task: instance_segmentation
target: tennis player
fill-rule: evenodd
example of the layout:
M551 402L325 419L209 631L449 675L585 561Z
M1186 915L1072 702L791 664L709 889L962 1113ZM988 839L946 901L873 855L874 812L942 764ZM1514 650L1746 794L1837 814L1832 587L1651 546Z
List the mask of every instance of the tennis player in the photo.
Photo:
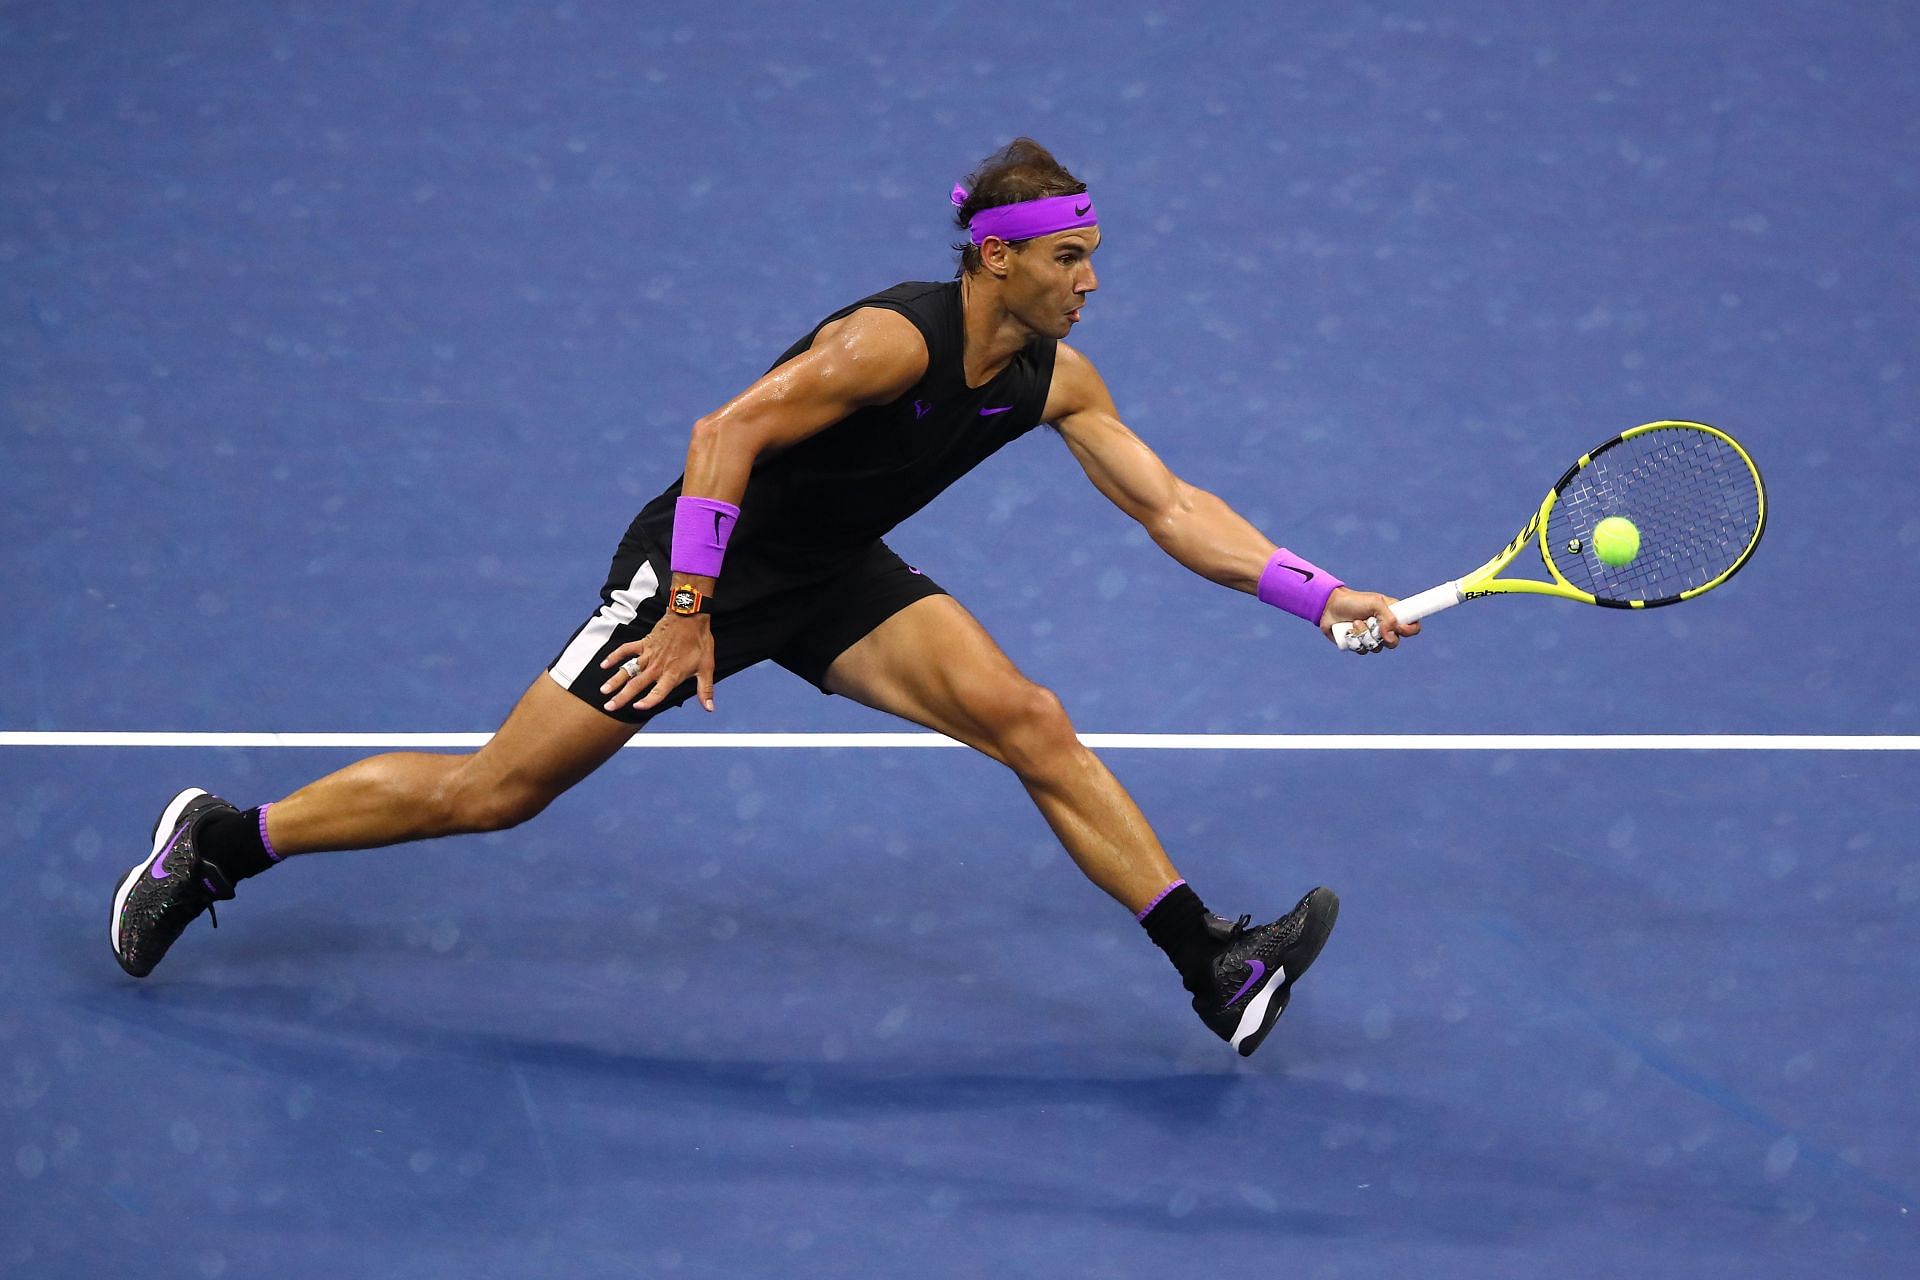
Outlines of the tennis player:
M1245 1056L1260 1045L1335 924L1337 897L1318 887L1282 918L1258 927L1212 915L1178 873L1136 803L1076 734L1057 697L1025 677L962 605L887 547L883 536L1000 448L1041 423L1056 430L1095 486L1186 568L1320 627L1357 622L1378 648L1418 629L1396 622L1383 595L1357 591L1263 535L1219 498L1180 479L1123 423L1095 366L1065 342L1098 284L1092 259L1102 239L1092 195L1040 145L1023 137L994 155L951 194L964 240L954 280L898 285L836 311L785 352L762 378L694 424L683 475L638 513L614 556L598 610L574 633L487 745L471 755L390 753L363 760L277 801L244 811L195 787L176 794L156 821L150 853L119 884L111 915L113 953L129 975L148 975L189 923L247 879L293 856L514 827L591 773L655 716L692 698L711 713L719 680L768 659L821 688L951 736L1011 768L1086 877L1132 912L1177 968L1201 1019Z

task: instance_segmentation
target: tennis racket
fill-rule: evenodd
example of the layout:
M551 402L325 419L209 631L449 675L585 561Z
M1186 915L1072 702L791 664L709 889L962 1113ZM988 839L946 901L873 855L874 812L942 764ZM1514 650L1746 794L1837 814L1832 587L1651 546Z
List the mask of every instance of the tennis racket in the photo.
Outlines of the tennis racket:
M1547 595L1612 608L1648 609L1692 599L1727 581L1750 558L1765 529L1766 503L1762 475L1744 448L1724 431L1694 421L1658 421L1627 430L1587 453L1565 472L1515 538L1487 563L1467 575L1393 603L1394 617L1410 623L1466 601L1499 594ZM1622 566L1604 563L1593 549L1593 526L1608 516L1624 516L1640 529L1639 553ZM1536 541L1550 581L1499 577L1529 541ZM1337 644L1351 652L1371 652L1381 646L1376 629L1343 622L1331 628Z

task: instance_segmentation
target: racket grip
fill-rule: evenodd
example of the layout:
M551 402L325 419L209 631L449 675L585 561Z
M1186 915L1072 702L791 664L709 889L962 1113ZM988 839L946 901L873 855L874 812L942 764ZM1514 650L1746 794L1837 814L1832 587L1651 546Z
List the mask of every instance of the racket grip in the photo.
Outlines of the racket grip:
M1394 602L1390 607L1395 618L1402 622L1411 623L1458 604L1463 598L1457 581L1446 583ZM1355 624L1340 621L1331 628L1334 640L1341 649L1353 652L1361 652L1364 646L1353 635Z

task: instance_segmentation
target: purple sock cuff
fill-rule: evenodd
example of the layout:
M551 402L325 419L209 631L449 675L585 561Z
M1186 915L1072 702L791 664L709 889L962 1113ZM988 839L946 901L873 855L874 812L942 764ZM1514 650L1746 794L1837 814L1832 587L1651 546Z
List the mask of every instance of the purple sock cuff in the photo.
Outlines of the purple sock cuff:
M1145 919L1164 898L1175 890L1187 884L1182 877L1170 883L1143 908L1135 917L1138 922L1144 923Z
M270 802L259 807L258 814L258 829L261 842L268 856L276 862L282 857L276 852L268 835L267 818L267 811L272 806Z
M673 572L718 579L731 532L740 514L739 506L727 502L699 497L682 496L676 500L670 563Z
M1281 547L1271 557L1259 581L1257 595L1262 602L1284 610L1304 619L1314 626L1319 625L1332 591L1346 584L1325 571Z

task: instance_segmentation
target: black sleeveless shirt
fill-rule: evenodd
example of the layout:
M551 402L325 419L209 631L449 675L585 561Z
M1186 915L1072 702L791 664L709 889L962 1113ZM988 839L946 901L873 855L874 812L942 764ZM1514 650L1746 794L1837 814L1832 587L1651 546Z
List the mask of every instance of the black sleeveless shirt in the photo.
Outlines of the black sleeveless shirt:
M926 341L929 360L923 378L894 402L863 408L778 454L760 458L751 472L716 593L716 608L725 611L776 591L830 576L988 457L1038 424L1050 389L1057 343L1036 337L995 377L980 388L967 387L963 363L964 329L960 282L902 282L832 313L779 357L774 369L808 350L822 327L865 307L894 310L912 322ZM663 550L670 550L674 503L683 491L684 475L643 509L629 530L628 539L642 538Z

